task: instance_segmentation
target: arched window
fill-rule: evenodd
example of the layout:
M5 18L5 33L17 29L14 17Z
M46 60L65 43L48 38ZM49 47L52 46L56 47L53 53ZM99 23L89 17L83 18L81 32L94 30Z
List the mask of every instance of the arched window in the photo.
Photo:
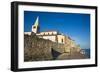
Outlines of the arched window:
M48 34L49 36L49 31Z
M63 39L61 41L63 44Z
M53 36L53 31L52 34Z
M35 28L36 28L36 26L32 27Z

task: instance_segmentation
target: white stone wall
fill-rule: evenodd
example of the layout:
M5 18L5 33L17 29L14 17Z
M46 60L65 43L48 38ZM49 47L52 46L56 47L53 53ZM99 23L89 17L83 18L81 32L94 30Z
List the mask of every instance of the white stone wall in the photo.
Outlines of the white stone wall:
M56 42L56 36L44 36L41 38L45 39L52 40L50 41Z
M50 32L45 32L37 33L36 35L40 38L51 40L51 41L56 42L63 44L65 44L66 40L65 37L67 36L61 35L57 35L57 31L48 31ZM24 32L24 34L29 35L31 35L31 32ZM34 30L35 30L35 29L34 28Z
M25 35L31 35L31 32L24 32Z
M63 35L57 35L58 40L58 44L59 43L65 44L65 36Z
M57 35L57 33L56 32L52 32L55 34L56 35L50 34L51 32L44 32L46 33L42 32L40 34L36 34L38 37L39 35L39 38L47 39L53 41L53 42L57 42L63 44L65 44L65 40L66 42L65 37L67 36L61 35ZM49 34L48 35L48 33L49 33Z
M40 35L57 35L57 31L48 31L46 32L41 32Z

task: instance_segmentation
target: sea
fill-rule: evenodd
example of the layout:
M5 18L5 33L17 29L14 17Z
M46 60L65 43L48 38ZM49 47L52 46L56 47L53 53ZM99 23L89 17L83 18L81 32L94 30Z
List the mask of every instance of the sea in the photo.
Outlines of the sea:
M81 49L84 51L87 58L90 58L90 48L88 49Z

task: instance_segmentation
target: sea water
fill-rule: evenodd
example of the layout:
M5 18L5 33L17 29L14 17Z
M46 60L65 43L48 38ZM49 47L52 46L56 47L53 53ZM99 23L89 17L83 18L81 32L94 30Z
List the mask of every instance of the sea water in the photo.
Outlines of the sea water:
M86 57L89 58L90 58L90 49L83 49L85 52Z

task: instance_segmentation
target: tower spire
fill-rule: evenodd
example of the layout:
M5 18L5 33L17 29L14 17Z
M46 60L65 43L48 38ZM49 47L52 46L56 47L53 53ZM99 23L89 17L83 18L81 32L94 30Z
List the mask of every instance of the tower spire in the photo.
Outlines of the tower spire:
M32 25L32 32L37 33L39 33L39 16L38 16L35 21L34 25Z
M39 15L36 19L35 24L34 22L34 26L39 26Z

